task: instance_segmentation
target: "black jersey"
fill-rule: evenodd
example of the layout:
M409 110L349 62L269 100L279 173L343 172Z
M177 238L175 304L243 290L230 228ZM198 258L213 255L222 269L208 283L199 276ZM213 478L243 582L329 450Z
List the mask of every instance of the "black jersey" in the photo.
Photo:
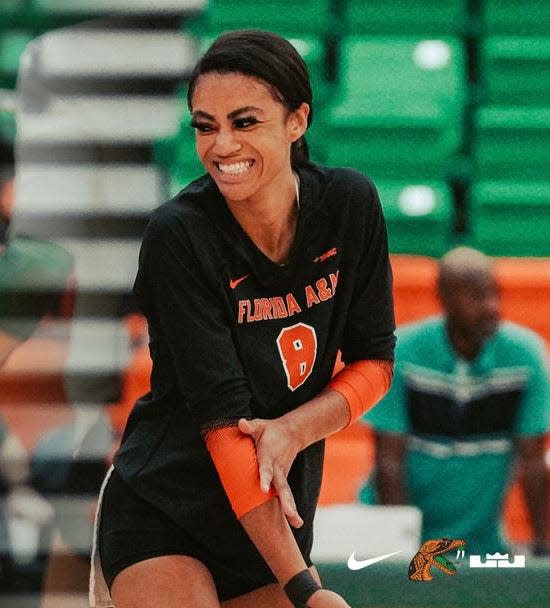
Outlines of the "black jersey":
M391 277L384 220L376 192L370 180L351 170L310 167L300 169L300 210L296 235L287 265L275 264L258 249L233 216L212 179L204 175L154 212L144 237L134 289L138 303L148 320L152 361L151 391L138 401L131 414L114 466L136 492L162 509L189 532L208 543L229 545L244 533L230 507L200 433L206 429L234 423L241 417L276 418L316 396L329 382L339 348L346 363L362 359L393 359L394 333ZM319 442L298 454L288 477L304 526L294 532L305 555L311 549L311 528L321 481L324 442Z

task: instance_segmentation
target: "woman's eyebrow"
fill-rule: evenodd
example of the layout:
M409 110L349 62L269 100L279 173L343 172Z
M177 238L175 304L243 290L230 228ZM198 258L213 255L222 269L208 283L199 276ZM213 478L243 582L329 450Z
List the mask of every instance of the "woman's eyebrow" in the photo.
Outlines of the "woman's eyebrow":
M253 106L244 106L244 107L234 110L227 115L228 120L229 119L233 119L240 115L241 114L251 112L251 111L258 112L262 113L263 112L260 108Z
M244 106L244 107L236 109L227 114L227 119L233 119L242 114L253 111L256 112L263 113L263 109L253 106ZM200 110L195 110L192 114L193 119L201 118L212 121L215 121L215 117L204 111Z
M192 116L193 119L201 118L213 121L215 121L215 118L211 115L203 111L199 110L195 111L193 111Z

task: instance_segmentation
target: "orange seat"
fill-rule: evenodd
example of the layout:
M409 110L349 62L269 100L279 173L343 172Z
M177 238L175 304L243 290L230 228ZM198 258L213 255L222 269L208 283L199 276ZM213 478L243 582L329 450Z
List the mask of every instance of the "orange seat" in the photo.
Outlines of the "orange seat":
M516 322L532 329L550 343L550 316L547 311L550 303L550 258L500 258L495 261L498 282L501 290L502 310L503 318Z
M123 376L120 399L117 403L109 404L107 410L116 435L121 436L123 432L128 417L137 399L147 393L150 389L150 376L152 364L149 354L147 332L147 323L144 317L138 314L131 314L126 317L124 321L128 330L134 350L132 359Z
M394 279L394 301L396 320L398 325L412 322L438 313L441 309L436 291L437 263L436 259L420 256L398 255L391 255L391 262Z
M373 431L358 421L341 431L327 438L326 443L323 476L319 504L324 505L333 504L352 503L357 501L359 490L372 469L374 458L374 450Z

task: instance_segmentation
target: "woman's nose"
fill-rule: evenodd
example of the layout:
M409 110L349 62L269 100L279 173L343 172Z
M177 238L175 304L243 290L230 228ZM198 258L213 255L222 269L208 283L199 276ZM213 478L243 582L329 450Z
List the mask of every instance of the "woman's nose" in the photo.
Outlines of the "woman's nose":
M213 152L221 156L229 156L239 151L241 145L235 137L233 132L230 130L220 130L216 135Z

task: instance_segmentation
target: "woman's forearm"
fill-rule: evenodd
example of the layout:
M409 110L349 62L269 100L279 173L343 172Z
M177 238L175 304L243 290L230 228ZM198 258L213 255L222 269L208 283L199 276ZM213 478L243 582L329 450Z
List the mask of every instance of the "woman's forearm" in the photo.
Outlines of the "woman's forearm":
M366 411L375 405L389 390L393 372L393 361L359 360L346 366L333 378L324 391L298 408L282 417L287 424L290 433L295 433L301 449L340 430L362 415Z
M274 574L278 581L284 584L293 576L307 567L281 507L280 501L276 497L253 509L240 518L240 522L256 547Z
M254 441L261 490L266 494L272 487L277 492L282 514L291 526L298 527L303 523L297 510L292 491L287 480L288 473L298 453L312 444L344 428L358 415L363 407L368 408L378 401L388 389L391 378L391 368L384 362L381 366L375 361L364 361L351 368L351 373L341 374L334 389L330 383L320 394L293 410L274 420L258 419L249 420L239 419L238 430L245 436L250 436ZM257 482L250 474L247 478L253 481L254 487Z
M337 391L326 388L323 392L294 410L282 416L280 420L284 422L288 429L289 433L293 435L300 449L304 449L310 445L342 429L348 425L350 416L348 404L344 396Z

